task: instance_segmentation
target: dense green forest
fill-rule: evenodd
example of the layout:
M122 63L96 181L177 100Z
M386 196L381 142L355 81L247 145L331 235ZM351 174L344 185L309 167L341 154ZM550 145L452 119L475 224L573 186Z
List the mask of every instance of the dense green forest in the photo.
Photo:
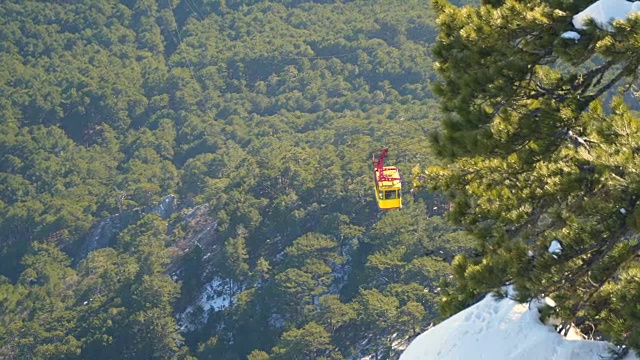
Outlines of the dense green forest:
M438 125L438 107L430 88L436 77L429 51L437 33L432 9L423 1L280 1L192 0L96 1L6 1L0 8L0 244L0 357L10 359L140 359L144 358L263 359L351 358L369 355L379 358L397 357L395 346L423 329L437 317L438 281L449 274L453 255L472 249L470 237L441 218L446 202L438 192L410 193L409 176L414 165L434 162L427 148L428 136ZM379 212L372 193L371 154L385 145L391 148L389 161L397 165L407 179L403 211Z
M0 5L0 319L0 357L10 359L309 359L396 358L404 342L427 327L511 282L524 302L540 295L553 297L559 305L545 312L590 331L591 336L639 350L639 180L640 123L636 87L639 61L640 16L616 23L609 32L590 22L578 41L560 36L573 28L571 17L592 1L530 0L443 1L385 0L350 1L128 0L61 1L9 0ZM404 207L400 211L379 212L373 196L371 153L389 146L391 161L405 177ZM562 245L562 252L548 252L553 240Z

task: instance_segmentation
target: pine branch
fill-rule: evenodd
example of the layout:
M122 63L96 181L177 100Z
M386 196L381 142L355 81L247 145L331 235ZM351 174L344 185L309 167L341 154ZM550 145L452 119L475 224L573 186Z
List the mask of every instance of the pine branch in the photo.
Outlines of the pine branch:
M617 232L610 235L601 241L597 243L602 249L597 255L593 256L583 263L580 271L573 275L567 277L563 277L560 282L549 288L543 293L550 294L555 293L568 284L577 284L579 280L583 279L591 271L592 267L605 257L613 248L618 242L618 241L628 230L627 226L625 225ZM582 255L579 255L572 258L574 259Z
M629 63L622 69L606 84L600 88L593 94L587 96L582 100L580 102L578 108L579 112L581 112L589 106L593 101L597 99L603 94L609 90L615 85L634 67L633 64Z
M606 276L598 283L597 283L595 288L579 303L573 305L571 310L573 314L577 314L580 309L584 308L596 293L608 282L615 276L622 267L630 261L634 259L640 252L640 243L634 245L631 249L631 254L623 261L617 266L613 266Z
M609 60L604 64L600 66L590 70L586 74L581 75L580 80L575 83L571 87L571 92L577 92L580 88L580 95L584 95L591 86L595 78L599 77L601 80L604 75L615 63L613 60Z

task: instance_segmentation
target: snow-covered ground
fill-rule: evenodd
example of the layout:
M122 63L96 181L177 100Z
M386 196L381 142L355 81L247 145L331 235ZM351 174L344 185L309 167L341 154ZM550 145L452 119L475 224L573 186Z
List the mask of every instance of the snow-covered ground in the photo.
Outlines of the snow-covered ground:
M599 28L609 31L613 31L613 26L611 25L614 20L626 20L631 14L640 12L640 1L634 2L630 2L626 0L598 0L581 12L573 16L572 22L575 28L579 30L585 30L588 18L590 18L594 20ZM572 39L577 43L582 36L577 32L573 31L568 31L561 34L561 38Z
M570 332L566 338L555 332L553 328L540 322L538 309L545 304L554 305L549 299L542 301L535 301L530 304L520 304L508 298L498 300L492 295L487 295L482 301L462 311L418 336L403 353L399 360L469 360L493 359L508 360L565 360L569 359L592 360L601 360L607 358L609 350L615 348L607 342L583 340L577 332ZM635 355L629 355L624 360L640 360Z
M215 278L207 284L206 284L200 297L197 304L194 306L189 306L184 313L179 316L179 324L182 329L191 330L205 322L206 322L208 311L219 311L224 309L232 304L232 300L233 295L230 295L228 289L228 279L226 282L219 278ZM192 319L192 313L197 310L202 310L201 317L197 319Z
M573 17L573 24L576 29L585 29L586 22L587 18L593 18L600 28L611 31L614 30L610 23L614 20L618 19L622 20L626 20L628 16L632 13L640 12L640 2L631 2L624 0L600 0L595 2L584 10Z

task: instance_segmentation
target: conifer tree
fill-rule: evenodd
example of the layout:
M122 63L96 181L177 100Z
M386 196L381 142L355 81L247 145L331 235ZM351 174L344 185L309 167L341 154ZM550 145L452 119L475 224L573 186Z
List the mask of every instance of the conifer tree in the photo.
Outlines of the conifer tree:
M433 89L440 98L444 128L432 137L433 149L444 159L441 166L427 169L418 182L447 192L452 203L451 219L463 225L479 239L482 256L471 258L458 256L453 264L455 286L447 288L442 299L442 311L449 314L459 310L488 290L497 289L509 281L516 285L520 301L547 294L560 304L556 310L566 322L584 315L596 328L620 343L626 343L640 350L634 330L638 325L637 316L629 316L633 306L622 300L637 298L636 286L625 292L622 288L638 270L640 207L639 167L640 121L628 103L640 60L640 16L632 15L624 21L616 19L610 27L590 20L584 28L575 29L571 17L590 5L591 1L566 2L547 0L523 1L484 1L478 6L455 7L444 0L433 0L441 33L432 52L437 59L435 66L441 77ZM578 41L561 36L568 31L577 31L582 36ZM552 244L562 246L554 250Z
M272 354L272 358L277 359L309 359L313 358L318 359L322 358L327 359L326 355L333 349L330 343L330 336L323 327L314 322L310 322L301 329L293 329L282 334L279 346L273 347Z

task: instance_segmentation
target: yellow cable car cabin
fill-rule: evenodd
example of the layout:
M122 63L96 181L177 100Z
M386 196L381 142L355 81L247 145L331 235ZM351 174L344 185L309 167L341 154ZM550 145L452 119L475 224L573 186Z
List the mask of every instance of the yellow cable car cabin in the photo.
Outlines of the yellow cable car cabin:
M376 200L380 209L383 210L398 209L402 207L401 177L397 167L384 166L384 158L387 157L388 148L383 148L380 155L376 160L376 155L373 154L374 175Z

